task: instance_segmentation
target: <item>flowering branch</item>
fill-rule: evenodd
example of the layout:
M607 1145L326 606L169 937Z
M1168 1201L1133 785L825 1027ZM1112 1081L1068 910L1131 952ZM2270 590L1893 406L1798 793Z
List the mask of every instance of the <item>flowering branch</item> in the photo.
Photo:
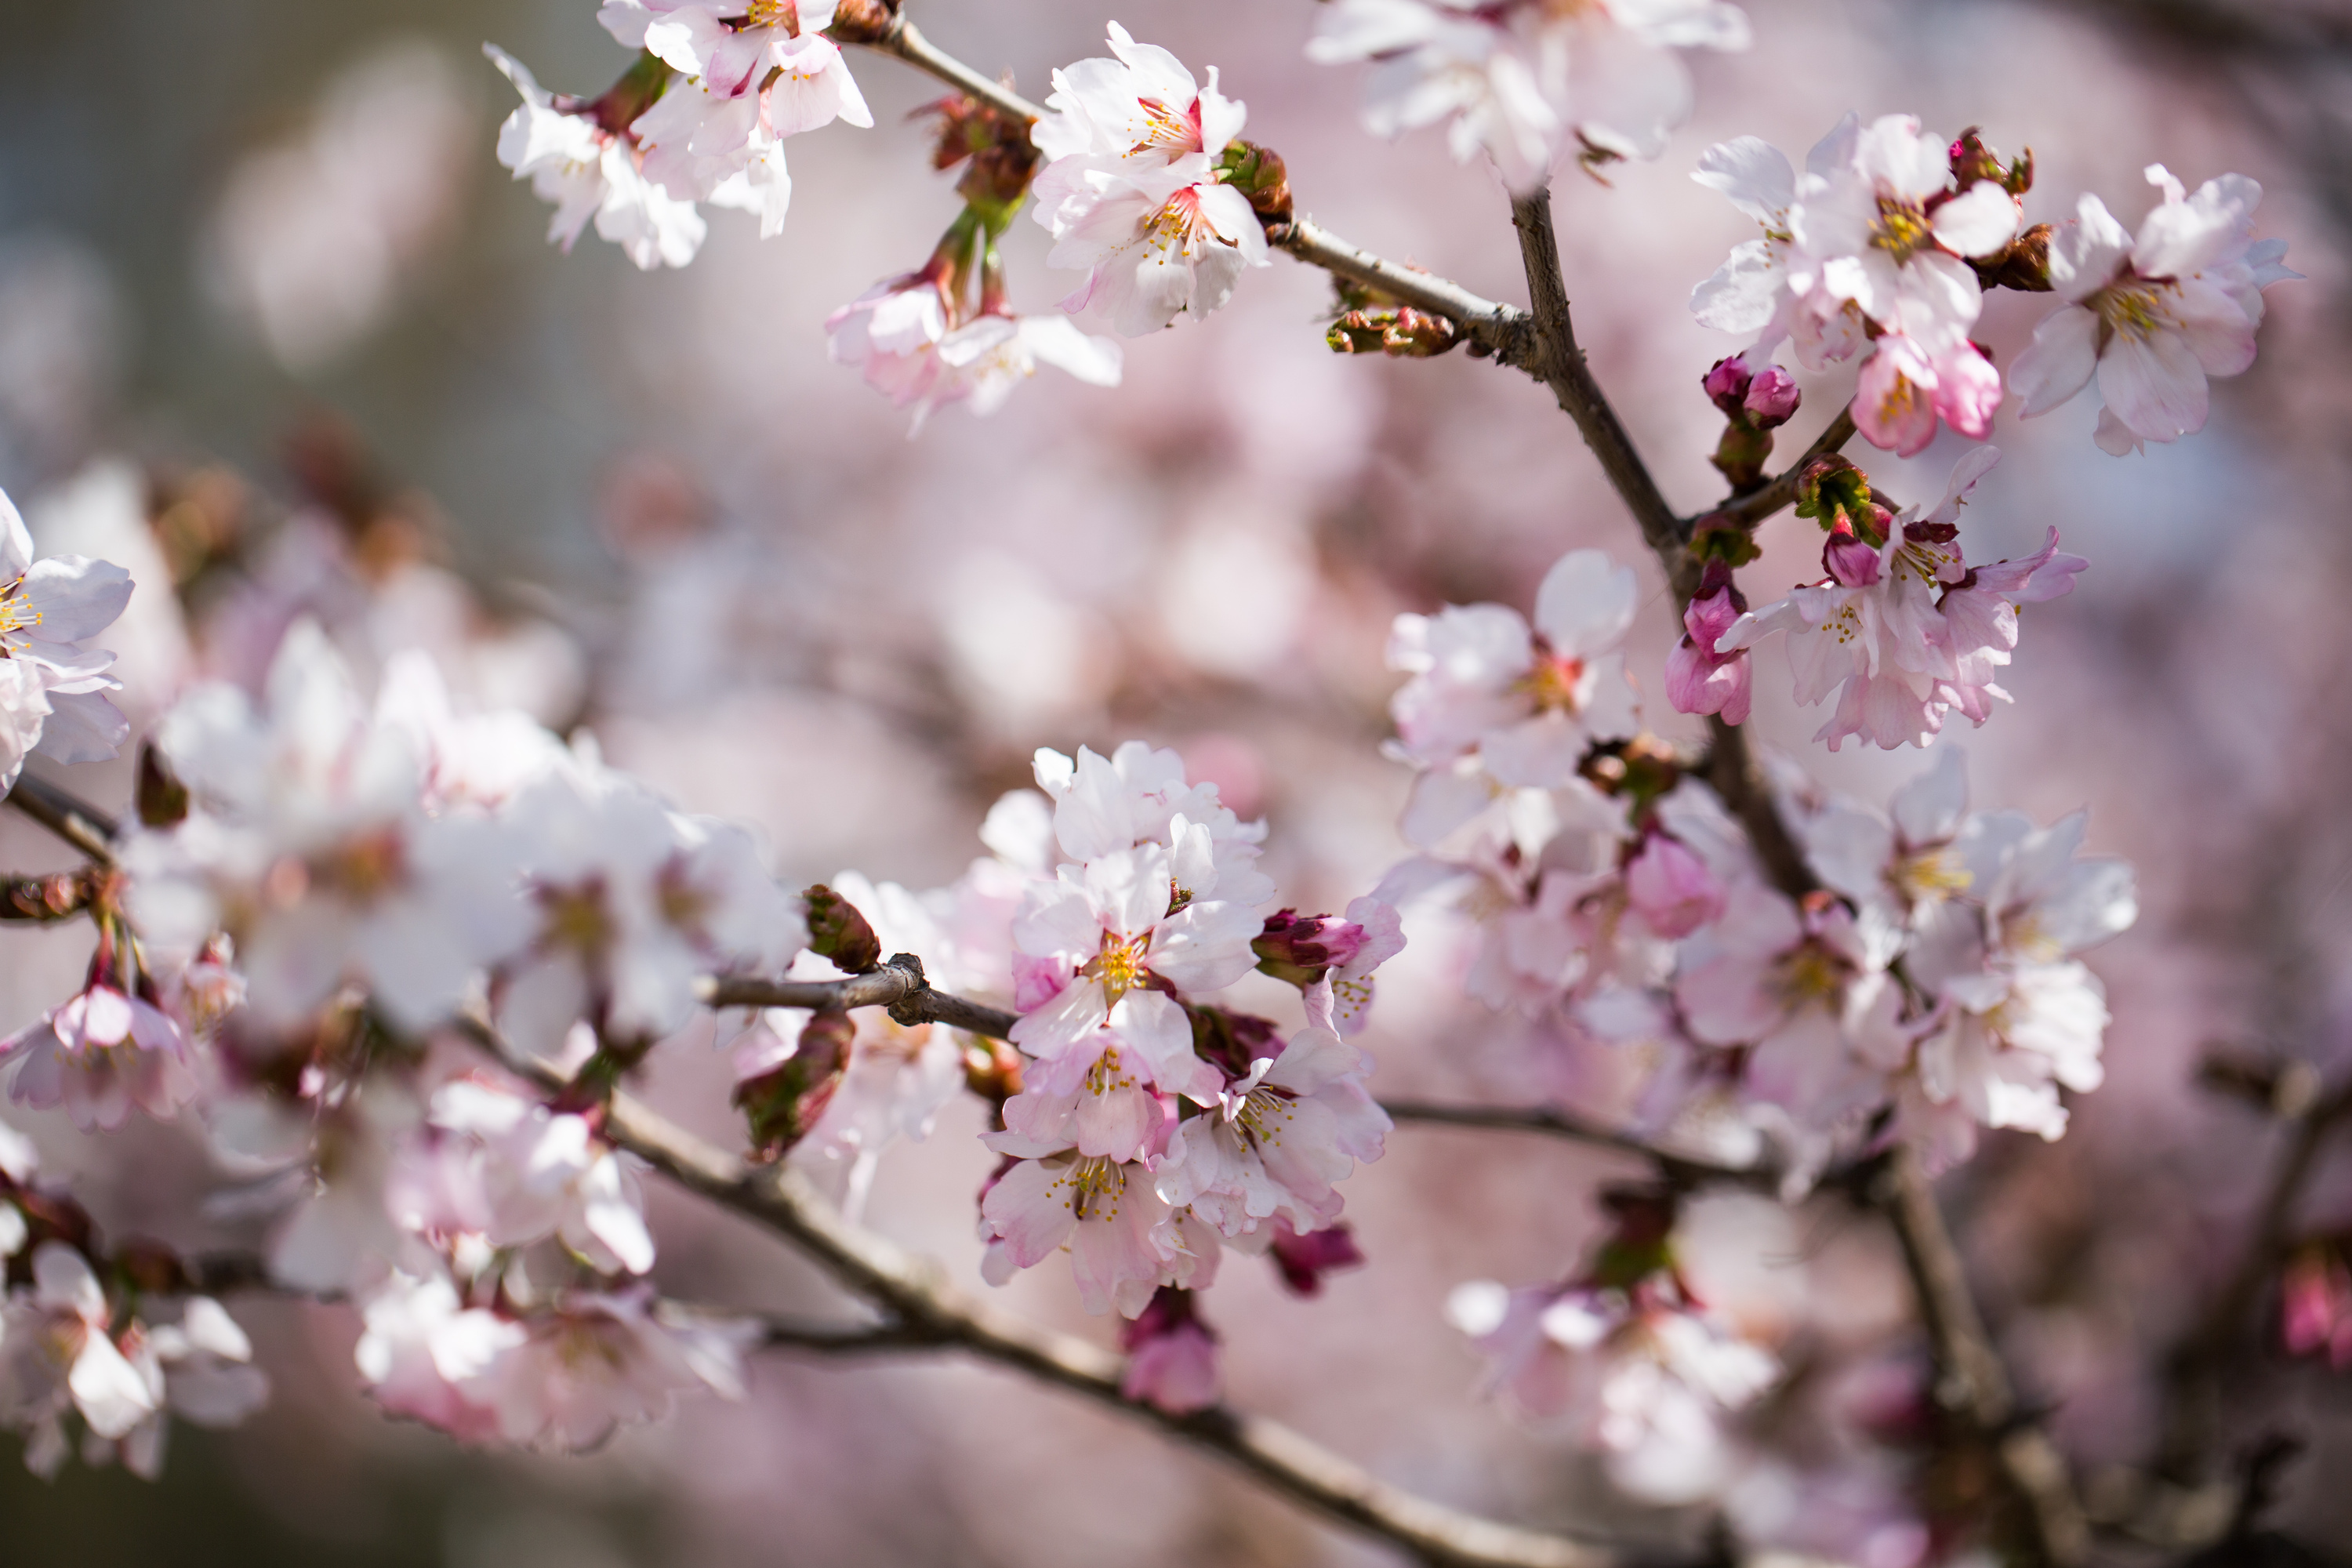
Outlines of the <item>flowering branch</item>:
M701 997L712 1007L793 1007L820 1010L842 1010L876 1005L887 1007L895 1021L908 1026L936 1022L995 1038L1008 1038L1017 1015L930 988L919 956L901 952L874 969L842 981L807 982L720 978L705 981Z
M1817 459L1840 452L1853 438L1857 429L1850 405L1841 408L1837 416L1801 457L1759 489L1727 501L1722 507L1685 519L1682 532L1686 541L1701 522L1722 522L1748 530L1795 501L1800 479L1807 467Z
M753 1168L667 1120L625 1093L614 1093L606 1104L603 1135L683 1186L784 1237L856 1292L892 1315L890 1328L863 1332L891 1337L893 1343L816 1335L820 1350L951 1347L1101 1401L1218 1457L1267 1486L1334 1519L1393 1543L1429 1564L1507 1568L1608 1568L1613 1555L1579 1542L1477 1518L1401 1490L1284 1426L1222 1405L1174 1415L1122 1392L1120 1359L1083 1341L1023 1321L963 1295L946 1282L940 1267L848 1222L789 1163ZM460 1022L460 1030L517 1073L551 1091L569 1087L551 1068L518 1051L479 1024Z

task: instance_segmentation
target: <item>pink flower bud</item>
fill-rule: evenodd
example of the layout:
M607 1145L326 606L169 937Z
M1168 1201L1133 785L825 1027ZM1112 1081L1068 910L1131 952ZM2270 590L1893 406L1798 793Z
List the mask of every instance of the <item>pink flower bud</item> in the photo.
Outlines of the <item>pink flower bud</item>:
M1692 602L1685 613L1685 636L1668 657L1665 685L1670 701L1678 711L1694 714L1720 714L1727 724L1743 724L1749 715L1752 700L1751 664L1746 648L1726 655L1716 653L1716 646L1743 613L1737 591L1727 584Z
M1287 1219L1278 1215L1272 1221L1275 1236L1269 1254L1280 1272L1284 1284L1293 1294L1308 1298L1320 1293L1324 1273L1361 1266L1368 1260L1355 1244L1350 1228L1343 1223L1302 1235L1292 1228Z
M1626 885L1633 906L1660 936L1679 939L1720 917L1725 908L1725 890L1703 860L1678 841L1661 835L1653 837L1627 869Z
M1831 533L1823 547L1822 558L1825 570L1843 586L1855 588L1870 586L1880 581L1881 566L1879 551L1841 528Z
M1707 395L1727 417L1738 418L1743 415L1743 401L1749 393L1752 373L1740 356L1732 356L1717 362L1704 378L1703 384Z
M1357 957L1367 942L1367 934L1363 927L1330 915L1300 917L1295 910L1286 909L1266 919L1262 934L1252 942L1262 967L1282 978L1291 977L1285 971L1317 972L1348 963Z
M1216 1337L1195 1315L1192 1292L1163 1285L1140 1314L1120 1329L1121 1345L1129 1357L1121 1383L1121 1393L1126 1398L1145 1402L1170 1415L1184 1415L1215 1405L1220 1390Z
M2282 1277L2282 1342L2291 1356L2330 1352L2338 1366L2352 1359L2352 1277L2342 1259L2323 1245L2302 1248L2288 1262Z
M1769 429L1786 422L1799 408L1801 394L1792 376L1781 366L1773 363L1753 376L1747 389L1743 401L1744 409L1759 428Z

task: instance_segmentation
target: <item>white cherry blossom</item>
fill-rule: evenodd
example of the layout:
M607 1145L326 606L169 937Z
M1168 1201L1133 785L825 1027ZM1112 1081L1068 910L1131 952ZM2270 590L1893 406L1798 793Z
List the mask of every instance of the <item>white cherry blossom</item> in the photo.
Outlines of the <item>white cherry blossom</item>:
M0 794L13 786L28 756L36 752L68 764L111 758L129 732L128 721L105 696L121 683L107 673L114 654L80 646L112 624L129 603L133 584L122 567L71 554L36 560L31 535L13 501L0 490Z
M592 216L599 236L619 246L642 270L690 264L707 234L707 225L691 201L677 199L646 176L631 142L601 126L586 108L560 107L526 68L502 51L486 44L484 52L516 88L524 101L500 126L498 160L520 179L530 179L535 194L556 206L547 238L568 251Z
M1311 1025L1293 1036L1276 1055L1256 1059L1247 1076L1230 1085L1208 1110L1179 1122L1155 1171L1158 1194L1172 1206L1190 1211L1230 1237L1251 1233L1279 1215L1296 1235L1312 1232L1336 1220L1343 1203L1333 1184L1347 1177L1357 1162L1379 1159L1391 1121L1364 1088L1370 1062L1330 1030Z
M1205 87L1169 51L1136 42L1114 21L1108 30L1115 59L1092 58L1055 71L1046 114L1033 130L1033 142L1046 161L1034 181L1033 216L1056 240L1047 262L1054 267L1088 268L1088 279L1063 303L1072 312L1097 305L1122 336L1137 336L1168 326L1181 313L1203 318L1227 300L1243 269L1270 265L1263 227L1246 195L1221 181L1216 161L1244 127L1245 106L1219 93L1213 68Z
M2234 174L2207 182L2192 197L2162 164L2151 164L2145 174L2164 195L2134 237L2126 233L2095 194L2081 196L2076 221L2061 230L2050 249L2051 283L2067 304L2039 325L2032 343L2011 368L2011 380L2029 417L2068 402L2095 379L2104 407L2096 439L2104 449L2120 456L2148 441L2168 442L2203 428L2210 408L2209 378L2239 374L2252 363L2263 310L2263 289L2299 275L2284 267L2284 241L2252 241L2252 218L2263 193L2257 182Z

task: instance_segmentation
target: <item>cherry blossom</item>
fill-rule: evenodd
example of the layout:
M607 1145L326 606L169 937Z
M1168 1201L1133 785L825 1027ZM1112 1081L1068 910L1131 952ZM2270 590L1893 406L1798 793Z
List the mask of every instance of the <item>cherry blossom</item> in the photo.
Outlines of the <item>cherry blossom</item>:
M1454 156L1464 163L1483 146L1512 189L1525 193L1541 185L1559 154L1574 147L1585 159L1654 158L1692 110L1692 81L1674 48L1743 49L1750 38L1745 13L1721 0L1613 0L1568 6L1517 0L1494 5L1466 0L1338 0L1319 21L1307 55L1319 63L1372 62L1363 110L1367 130L1388 138L1445 121Z
M524 101L500 126L498 160L519 179L530 179L536 195L556 206L547 238L568 251L592 216L599 236L617 245L640 269L688 266L700 247L708 226L691 201L677 199L644 174L637 152L627 139L601 124L593 105L559 104L519 61L487 44L485 53L515 87Z
M123 858L133 878L131 910L162 946L193 952L217 928L234 936L251 1011L266 1027L289 1027L325 1000L348 977L365 977L383 1010L399 1026L420 1030L446 1015L478 971L510 952L528 931L527 913L515 898L513 859L499 835L479 814L426 815L421 805L418 753L408 731L379 720L361 700L346 667L313 621L291 628L271 667L260 708L236 688L209 683L192 689L158 726L157 741L195 803L184 822L133 839Z
M1487 1387L1505 1393L1518 1410L1539 1422L1565 1424L1587 1446L1604 1455L1612 1479L1631 1494L1658 1504L1689 1503L1714 1493L1732 1476L1734 1454L1723 1428L1728 1418L1755 1401L1780 1376L1780 1364L1769 1352L1737 1336L1712 1317L1647 1280L1632 1290L1590 1286L1509 1289L1492 1281L1475 1281L1456 1289L1447 1302L1447 1317L1488 1359Z
M385 1199L397 1225L446 1245L473 1235L497 1248L521 1247L551 1237L602 1273L643 1273L652 1267L656 1247L644 1218L637 1178L624 1158L602 1143L584 1116L552 1111L531 1099L479 1079L459 1079L443 1085L431 1098L424 1135L396 1153Z
M166 1391L152 1366L143 1371L124 1355L110 1331L111 1310L99 1280L84 1256L61 1241L49 1240L35 1247L30 1262L31 1285L11 1291L0 1305L0 1424L25 1432L26 1467L43 1477L53 1476L68 1453L62 1423L68 1412L77 1413L95 1438L110 1443L126 1438L161 1410Z
M461 1393L486 1411L504 1442L555 1452L583 1452L600 1447L617 1428L663 1419L681 1394L709 1391L731 1401L745 1395L741 1354L756 1335L756 1326L741 1321L692 1317L668 1310L642 1289L618 1293L574 1292L514 1323L486 1363L462 1380Z
M1618 647L1635 614L1635 575L1599 551L1579 550L1555 563L1538 588L1533 626L1508 606L1489 604L1448 606L1434 616L1398 616L1388 646L1388 663L1412 677L1391 700L1399 755L1423 768L1405 821L1406 838L1419 847L1431 847L1486 808L1501 790L1570 788L1591 744L1631 736L1638 727L1637 696Z
M1119 1390L1129 1399L1141 1401L1171 1415L1185 1415L1215 1405L1220 1390L1216 1334L1198 1317L1193 1292L1163 1287L1139 1316L1121 1326L1120 1343L1129 1357Z
M1181 313L1203 318L1227 300L1243 269L1270 264L1263 227L1246 195L1222 182L1217 160L1244 127L1245 106L1219 93L1213 68L1205 87L1168 50L1138 43L1115 21L1108 29L1115 59L1092 58L1055 71L1046 115L1033 128L1032 140L1047 163L1035 178L1034 216L1056 240L1048 265L1090 269L1087 282L1063 303L1069 311L1098 305L1119 334L1135 337L1165 327Z
M36 560L31 537L14 502L0 490L0 793L13 786L28 755L37 752L64 763L84 763L112 757L129 731L128 721L104 695L121 685L106 672L115 660L111 653L79 646L114 623L130 600L133 584L122 567L73 554Z
M1728 580L1693 598L1683 616L1685 634L1669 655L1665 668L1665 688L1669 701L1677 711L1695 714L1719 714L1727 724L1745 724L1752 710L1752 663L1744 647L1724 653L1716 652L1717 645L1747 609L1744 597Z
M1205 833L1210 852L1207 867L1188 861L1182 868L1187 899L1209 897L1257 907L1273 899L1276 886L1255 866L1266 831L1264 822L1244 823L1220 800L1216 784L1190 783L1182 758L1176 752L1129 740L1106 758L1081 746L1075 759L1045 748L1034 754L1034 772L1039 788L1053 804L1052 825L1055 841L1068 858L1082 862L1117 850L1155 843L1175 849L1177 817Z
M1155 1170L1159 1194L1173 1207L1186 1208L1229 1237L1254 1232L1278 1214L1295 1235L1311 1232L1335 1220L1343 1204L1333 1184L1349 1174L1356 1162L1379 1159L1391 1122L1364 1088L1370 1063L1335 1033L1311 1025L1228 1087L1208 1112L1179 1121Z
M2263 308L2263 290L2274 282L2301 277L2284 266L2284 240L2252 241L2251 219L2263 193L2256 181L2233 174L2208 182L2193 195L2161 164L2149 164L2145 174L2165 198L2143 221L2137 237L2128 236L2095 194L2082 195L2076 219L2051 247L2051 284L2068 304L2039 325L2032 343L2011 368L2011 382L2030 417L2070 401L2095 378L2104 406L2096 437L2101 447L2119 457L2148 441L2168 442L2203 428L2209 412L2209 378L2238 374L2252 364Z
M1213 1281L1219 1257L1214 1229L1185 1224L1158 1193L1152 1170L1143 1162L1081 1154L1074 1144L1034 1142L1010 1131L985 1135L983 1142L1014 1162L989 1186L982 1205L982 1218L1002 1247L1005 1269L1032 1268L1058 1250L1068 1250L1081 1304L1089 1313L1103 1314L1115 1306L1128 1319L1139 1316L1161 1285L1203 1289Z
M145 998L94 975L83 990L47 1014L43 1020L0 1043L0 1062L16 1065L8 1093L15 1102L40 1110L61 1106L81 1131L119 1129L133 1105L158 1121L168 1121L198 1093L195 1056L182 1025Z
M562 1057L574 1023L586 1019L608 1037L647 1042L678 1030L694 1013L698 978L717 972L779 969L805 941L805 925L791 900L766 874L749 834L729 824L674 813L641 784L606 767L587 745L516 794L502 814L513 835L527 897L537 911L529 951L504 970L497 994L498 1016L520 1044L551 1059Z
M167 1428L165 1414L207 1428L233 1427L267 1403L271 1387L267 1374L254 1365L251 1339L218 1302L206 1296L192 1296L179 1302L176 1321L141 1322L125 1342L128 1358L139 1366L150 1387L162 1385L164 1409L150 1415L121 1440L119 1447L126 1468L148 1480L161 1476ZM167 1303L142 1303L142 1318Z
M1850 734L1884 748L1929 744L1953 708L1980 725L1994 701L2009 700L1991 677L2011 660L2017 639L2016 605L2063 596L2087 562L2057 552L2055 529L2036 555L1969 569L1958 544L1956 519L1977 481L1998 461L1998 450L1983 447L1961 458L1943 501L1923 516L1916 508L1886 522L1884 542L1874 545L1840 521L1823 550L1826 579L1793 589L1786 599L1742 616L1717 642L1719 655L1750 647L1773 631L1786 631L1798 702L1811 706L1838 692L1837 710L1814 737L1834 750Z

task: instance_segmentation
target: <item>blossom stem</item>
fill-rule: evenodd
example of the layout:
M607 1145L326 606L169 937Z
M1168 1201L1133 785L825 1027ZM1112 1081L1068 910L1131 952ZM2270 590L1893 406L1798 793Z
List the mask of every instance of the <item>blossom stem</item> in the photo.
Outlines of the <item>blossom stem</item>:
M1024 1321L962 1294L945 1281L940 1268L849 1223L788 1163L754 1169L618 1091L610 1100L603 1133L614 1145L635 1154L678 1184L777 1232L890 1317L890 1344L831 1336L802 1349L886 1349L923 1343L963 1352L1097 1400L1222 1458L1268 1487L1331 1518L1390 1542L1422 1562L1454 1568L1612 1568L1620 1559L1603 1548L1472 1516L1401 1490L1281 1425L1222 1405L1176 1416L1121 1393L1121 1359L1084 1341ZM475 1022L461 1021L458 1027L517 1074L548 1089L561 1089L561 1076Z
M1722 507L1683 520L1681 537L1687 541L1702 522L1726 521L1749 529L1793 502L1800 476L1810 462L1842 450L1857 432L1850 404L1842 409L1803 454L1759 489L1745 496L1727 500Z

